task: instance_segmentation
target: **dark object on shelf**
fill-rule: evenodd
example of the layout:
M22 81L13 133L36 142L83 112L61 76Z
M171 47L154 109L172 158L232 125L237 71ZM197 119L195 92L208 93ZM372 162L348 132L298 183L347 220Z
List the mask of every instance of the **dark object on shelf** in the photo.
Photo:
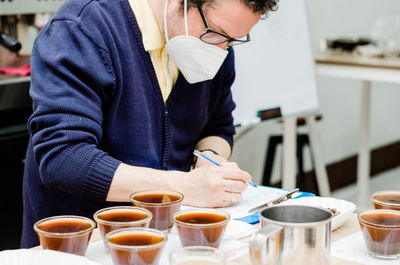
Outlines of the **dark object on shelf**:
M373 44L373 43L370 39L366 38L352 39L340 38L342 39L327 40L327 48L330 49L340 49L344 51L348 51L350 52L354 50L359 46L367 45L369 44Z
M17 40L9 35L3 34L5 33L0 33L0 44L7 48L9 50L13 52L17 53L22 47L21 43Z

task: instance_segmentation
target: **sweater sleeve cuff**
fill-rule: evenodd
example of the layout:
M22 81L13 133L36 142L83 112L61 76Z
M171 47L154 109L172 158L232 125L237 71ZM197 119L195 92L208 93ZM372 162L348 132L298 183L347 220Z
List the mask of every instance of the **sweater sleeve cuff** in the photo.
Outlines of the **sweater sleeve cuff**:
M94 200L105 201L114 175L116 170L121 163L122 162L112 157L107 155L102 155L96 160L92 166L91 170L89 171L87 179L83 187L83 196L88 197Z
M213 136L215 136L221 137L221 138L225 139L228 143L230 146L232 151L233 145L233 136L224 134L217 134Z

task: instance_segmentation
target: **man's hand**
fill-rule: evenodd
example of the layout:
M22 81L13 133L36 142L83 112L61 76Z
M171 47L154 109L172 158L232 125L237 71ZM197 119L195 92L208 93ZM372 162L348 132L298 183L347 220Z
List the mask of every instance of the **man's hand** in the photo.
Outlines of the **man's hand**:
M246 190L248 182L252 180L250 174L240 169L236 163L228 162L221 162L221 166L212 165L197 166L194 170L172 179L176 183L170 183L170 186L176 187L178 191L184 194L184 199L183 203L187 205L201 207L224 207L229 206L242 199L242 192Z

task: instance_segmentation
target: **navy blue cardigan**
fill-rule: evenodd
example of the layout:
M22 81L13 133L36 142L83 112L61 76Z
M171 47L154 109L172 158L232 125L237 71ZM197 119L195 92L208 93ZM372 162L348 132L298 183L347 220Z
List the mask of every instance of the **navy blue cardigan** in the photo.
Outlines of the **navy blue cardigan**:
M230 88L235 76L233 50L229 49L229 55L214 79L190 85L180 74L165 106L150 57L143 47L141 34L128 0L68 0L40 33L35 42L31 59L32 75L30 94L33 100L33 113L28 122L31 137L27 152L23 184L23 224L22 247L31 247L39 243L32 228L35 221L50 215L73 214L91 217L95 210L115 204L105 201L114 173L121 162L133 165L159 169L190 170L193 149L200 139L213 135L223 137L232 145L234 130L232 114L235 105L232 99Z

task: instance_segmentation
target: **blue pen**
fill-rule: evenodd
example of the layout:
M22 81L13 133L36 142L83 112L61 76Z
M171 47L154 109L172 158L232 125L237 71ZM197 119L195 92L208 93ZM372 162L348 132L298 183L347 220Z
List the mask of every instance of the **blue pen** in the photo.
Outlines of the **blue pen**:
M214 165L221 166L220 164L214 161L199 151L198 150L194 150L193 154L198 157L202 158L214 164ZM258 186L252 182L248 182L248 184L256 188Z

